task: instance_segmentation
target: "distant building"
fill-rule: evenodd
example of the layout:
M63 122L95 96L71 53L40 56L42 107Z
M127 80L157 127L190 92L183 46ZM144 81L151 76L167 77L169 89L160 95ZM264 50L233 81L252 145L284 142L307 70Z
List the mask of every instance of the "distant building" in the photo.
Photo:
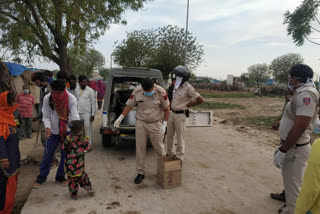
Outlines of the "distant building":
M232 74L228 74L227 77L227 85L233 85L234 80L234 76Z
M268 80L264 83L262 84L270 86L272 85L276 85L275 81L273 80L275 79L270 79Z
M192 82L199 83L216 83L220 82L219 80L212 78L209 77L205 77L197 76L195 80Z

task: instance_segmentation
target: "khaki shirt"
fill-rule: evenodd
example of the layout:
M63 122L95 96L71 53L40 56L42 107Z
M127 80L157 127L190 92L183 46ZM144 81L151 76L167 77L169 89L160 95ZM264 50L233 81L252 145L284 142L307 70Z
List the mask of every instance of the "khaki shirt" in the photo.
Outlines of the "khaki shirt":
M312 118L310 122L308 127L297 142L297 144L304 144L310 142L310 136L314 128L315 121L318 115L319 92L314 88L312 82L297 89L290 102L288 102L281 118L279 132L280 130L280 138L285 141L288 135L288 134L294 125L296 116L307 116Z
M173 96L171 106L172 109L176 111L182 110L186 110L187 109L187 105L190 101L193 98L197 99L200 95L188 82L186 82L178 88L173 90Z
M136 87L130 97L126 103L129 107L133 108L137 105L136 115L136 119L149 123L157 122L158 121L162 119L162 117L163 109L168 107L169 106L169 102L168 97L164 89L157 85L154 85L154 90L155 92L153 96L149 97L144 95L144 91L141 86Z

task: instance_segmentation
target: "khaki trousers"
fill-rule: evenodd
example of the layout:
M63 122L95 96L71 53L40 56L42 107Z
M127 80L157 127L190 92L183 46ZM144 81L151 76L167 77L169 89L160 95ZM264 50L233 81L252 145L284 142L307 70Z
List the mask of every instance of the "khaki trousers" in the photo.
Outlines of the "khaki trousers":
M294 146L287 151L282 169L282 173L284 186L286 197L286 207L282 210L281 214L294 214L294 211L296 203L302 184L305 170L309 156L311 147L310 144L304 146L298 147Z
M163 134L161 134L160 130L161 124L162 126L161 121L158 121L154 123L147 123L140 120L136 120L136 125L135 123L136 131L136 168L139 174L144 174L144 165L146 153L147 144L148 136L149 136L153 147L160 156L165 156L165 149L162 141L163 139Z
M183 158L185 151L185 147L184 134L186 117L184 113L182 114L176 114L172 112L170 112L170 114L167 127L167 154L172 155L176 154L175 155L181 160L183 160ZM176 152L173 151L174 143L174 136L176 135L177 146L176 147Z
M92 141L92 123L90 121L91 114L89 113L79 113L80 119L83 119L84 121L85 134L89 137L89 143L91 147Z

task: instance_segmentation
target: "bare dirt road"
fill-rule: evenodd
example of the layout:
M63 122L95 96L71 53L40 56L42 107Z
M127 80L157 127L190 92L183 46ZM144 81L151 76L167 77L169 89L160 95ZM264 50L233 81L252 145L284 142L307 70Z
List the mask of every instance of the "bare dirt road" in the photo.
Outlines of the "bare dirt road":
M154 214L188 213L217 214L233 214L237 213L250 214L264 214L275 213L282 204L269 198L270 192L276 192L282 189L280 171L273 166L272 159L275 146L278 142L278 136L276 132L259 130L241 125L236 126L214 122L213 127L199 128L187 128L185 137L187 142L186 157L183 167L183 183L182 187L167 190L163 190L156 182L156 153L149 147L146 162L146 177L142 184L136 186L133 182L136 175L135 166L135 151L133 146L121 146L103 149L100 138L99 129L100 122L98 116L94 124L93 151L86 155L86 170L96 191L95 197L90 198L82 188L79 192L79 198L76 202L69 197L67 187L61 186L54 181L55 170L51 172L45 185L40 189L32 191L21 212L22 214L41 213L49 214L54 213L93 213Z

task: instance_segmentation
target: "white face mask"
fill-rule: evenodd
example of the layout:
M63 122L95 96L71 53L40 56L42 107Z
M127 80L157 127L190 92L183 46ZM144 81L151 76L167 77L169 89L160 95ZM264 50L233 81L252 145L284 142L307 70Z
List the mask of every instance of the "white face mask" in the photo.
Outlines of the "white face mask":
M290 83L292 79L291 77L288 82L288 88L292 91L296 90L293 88L295 87L311 83L313 83L313 84L315 88L315 84L314 84L312 79L311 78L307 78L307 79L306 83L302 83L295 85L291 85Z
M290 83L292 79L291 77L288 82L288 88L290 91L294 91L294 86L290 85Z
M183 79L183 77L181 77L177 76L176 79L175 85L174 88L176 89L180 87L178 86L180 86Z

